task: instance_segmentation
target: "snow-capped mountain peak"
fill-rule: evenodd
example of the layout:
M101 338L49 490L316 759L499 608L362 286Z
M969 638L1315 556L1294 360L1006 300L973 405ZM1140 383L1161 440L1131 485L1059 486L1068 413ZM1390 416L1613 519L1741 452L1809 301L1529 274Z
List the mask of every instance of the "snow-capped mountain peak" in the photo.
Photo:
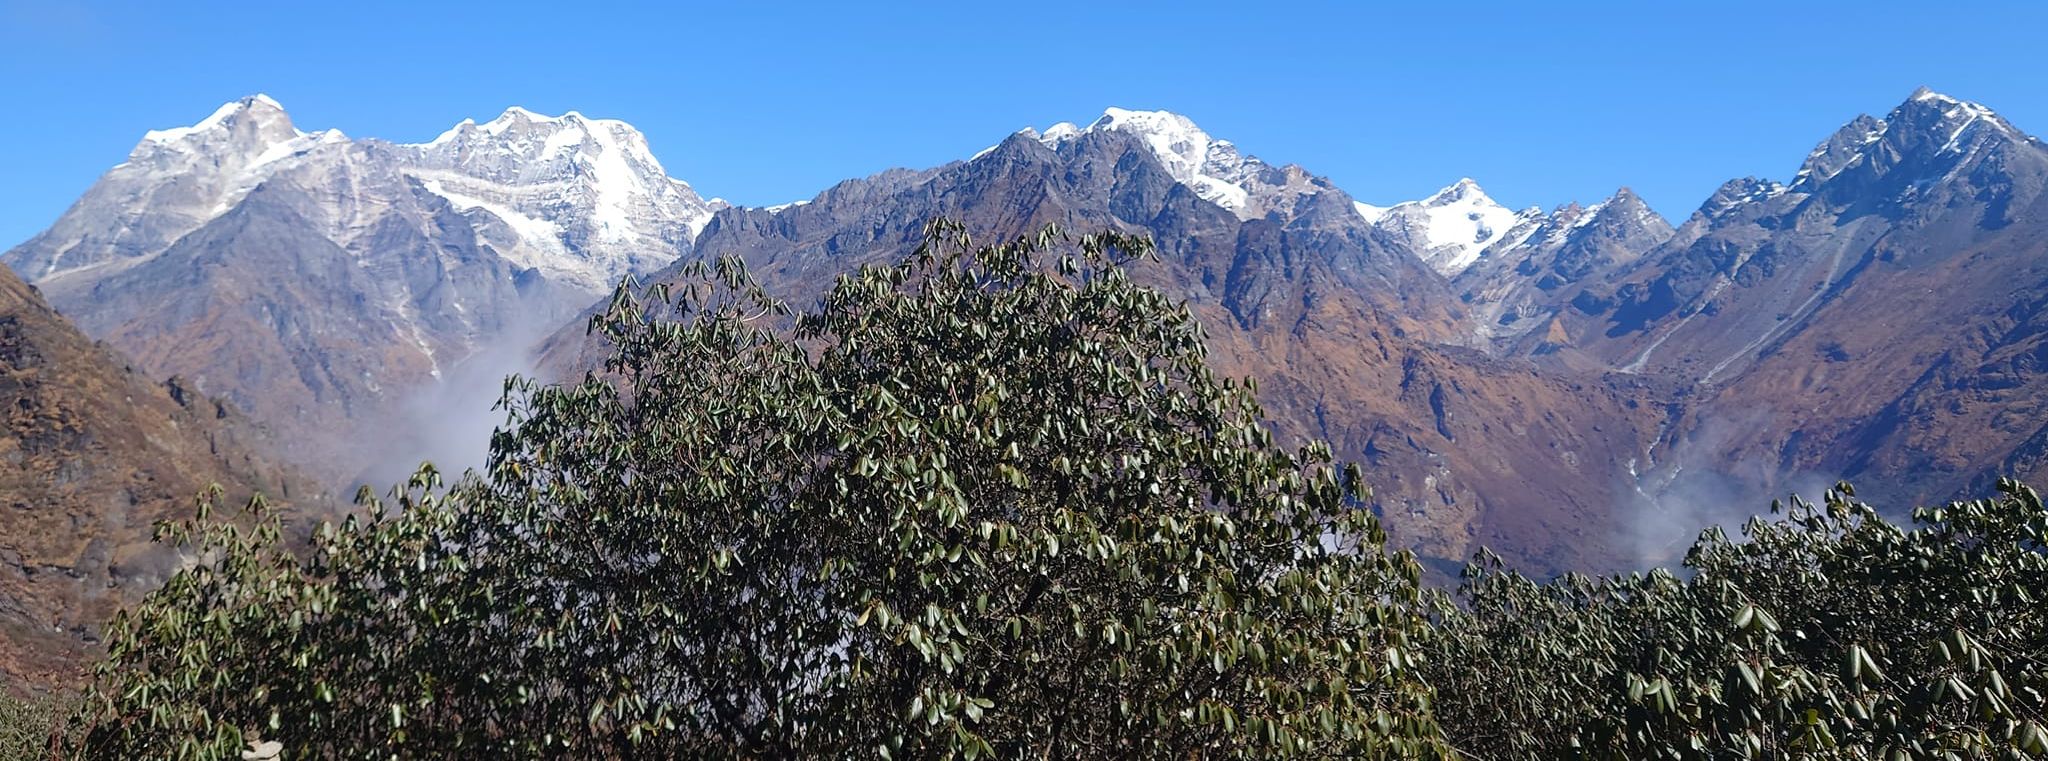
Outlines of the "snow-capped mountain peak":
M509 258L600 293L624 274L658 266L681 251L724 202L700 198L688 184L669 177L638 130L623 121L589 118L575 111L551 117L515 105L487 123L465 120L427 143L399 147L411 153L411 173L422 181L422 186L464 213L498 218L515 234L494 242Z
M241 131L250 133L259 139L281 140L304 135L293 127L282 106L269 96L260 93L223 104L207 117L194 125L145 132L142 145L172 145L194 138L201 138Z
M1250 181L1265 165L1257 159L1243 156L1230 141L1214 139L1186 116L1167 111L1142 111L1111 107L1085 129L1064 121L1036 134L1040 142L1055 148L1088 133L1114 131L1137 136L1174 178L1192 189L1200 196L1244 217L1258 216L1258 209L1251 197L1254 191Z
M1908 102L1934 103L1946 108L1961 108L1985 114L1991 113L1988 108L1980 104L1959 99L1933 90L1925 86L1920 86L1908 98Z
M192 170L204 173L252 175L246 181L270 164L322 144L346 142L347 138L335 129L310 134L297 129L281 105L267 95L257 94L224 104L207 117L194 125L146 132L122 167L138 163L144 171L157 172Z
M1053 144L1076 137L1081 131L1079 127L1071 122L1061 122L1050 127L1043 133L1034 133L1038 135L1042 142Z
M1121 131L1137 134L1146 138L1148 146L1164 160L1172 160L1178 164L1198 168L1208 160L1211 147L1218 144L1229 145L1226 141L1217 141L1186 116L1167 111L1137 111L1112 107L1105 110L1104 114L1082 131Z
M159 251L162 247L227 211L278 170L325 146L349 142L338 130L307 133L296 129L280 104L272 98L258 94L226 103L193 125L146 132L123 162L111 168L66 214L36 239L18 249L17 269L37 282L103 266L125 264Z
M1041 131L1031 127L1020 129L1010 138L1034 141L1057 152L1094 149L1085 146L1111 146L1112 151L1138 148L1155 159L1167 176L1199 197L1244 220L1268 218L1291 219L1316 207L1325 192L1335 190L1334 185L1296 165L1276 166L1241 152L1233 142L1213 137L1185 116L1167 111L1143 111L1111 107L1085 127L1069 122L1059 122ZM1002 143L977 152L969 161L979 160L995 152ZM1115 140L1091 140L1087 137L1115 135ZM1359 214L1370 215L1372 206L1360 206Z
M649 150L643 134L623 121L587 118L574 110L560 116L546 116L515 106L482 125L467 119L428 143L410 146L430 163L444 164L484 178L505 182L533 182L557 179L576 163L601 176L600 182L628 183L628 174L667 176Z
M1360 216L1384 232L1409 246L1433 268L1447 276L1454 275L1477 261L1483 251L1502 239L1523 220L1523 215L1495 201L1471 178L1463 178L1422 200L1406 202L1383 208L1362 204L1357 205Z
M1462 178L1420 202L1428 206L1445 206L1467 201L1479 204L1488 204L1493 202L1471 177Z
M246 108L247 100L242 101L232 101L221 106L203 120L193 125L145 132L143 142L160 144L173 142L191 135L220 128L229 120ZM268 96L260 96L270 103Z
M1920 121L1927 122L1936 129L1931 136L1941 140L1937 153L1966 153L1978 140L1976 132L1991 133L2010 139L2024 139L2024 135L1987 107L1977 103L1958 99L1921 87L1915 91L1908 101L1893 112L1891 121L1915 121L1913 111L1921 109L1939 114L1933 117L1921 117Z
M304 189L358 176L356 166L416 181L416 187L441 198L478 225L478 232L508 260L589 292L602 293L627 272L651 272L680 255L723 202L701 198L686 183L668 177L639 131L622 121L590 118L574 111L552 117L514 106L484 124L467 119L428 143L409 145L353 141L338 131L299 131L279 101L260 93L229 102L190 126L150 131L66 216L16 254L26 276L39 281L109 266L126 267L151 258L179 238L232 210L261 185L288 174ZM393 202L388 198L370 201L355 178L330 186L355 196L334 199L334 235L361 233L342 219Z

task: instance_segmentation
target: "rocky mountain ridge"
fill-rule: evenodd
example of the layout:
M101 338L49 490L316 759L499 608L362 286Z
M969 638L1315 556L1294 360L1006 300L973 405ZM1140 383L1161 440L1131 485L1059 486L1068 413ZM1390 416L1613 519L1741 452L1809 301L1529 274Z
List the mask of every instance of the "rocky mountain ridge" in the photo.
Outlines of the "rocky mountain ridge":
M1945 500L2002 472L2029 477L2039 465L2041 420L2028 392L2040 384L2036 365L2048 222L2048 145L2020 131L1986 107L1922 89L1881 118L1860 115L1817 146L1788 184L1744 178L1725 185L1663 244L1622 266L1560 294L1557 321L1578 356L1623 371L1696 380L1703 398L1672 443L1698 447L1691 466L1709 463L1728 479L1781 487L1799 473L1854 478L1879 497L1905 503ZM1654 477L1658 483L1683 481L1674 462Z

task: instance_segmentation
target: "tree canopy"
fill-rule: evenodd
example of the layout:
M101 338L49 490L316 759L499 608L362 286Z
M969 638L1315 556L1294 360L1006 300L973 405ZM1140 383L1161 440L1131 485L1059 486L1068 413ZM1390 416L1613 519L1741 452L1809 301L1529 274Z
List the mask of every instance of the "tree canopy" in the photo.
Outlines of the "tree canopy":
M1797 497L1745 525L1739 542L1713 527L1690 549L1683 577L1665 570L1603 578L1570 576L1542 585L1484 558L1467 569L1464 590L1470 608L1445 616L1426 670L1440 697L1438 716L1459 748L1480 758L1708 759L1719 758L2040 758L2048 754L2048 607L2048 514L2033 489L2004 480L1999 497L1915 511L1911 528L1891 523L1842 484L1816 505Z
M1427 757L1444 753L1416 662L1429 611L1413 558L1385 551L1355 468L1336 468L1326 446L1276 447L1247 385L1214 376L1204 364L1203 333L1183 308L1127 279L1121 261L1150 253L1149 241L1113 233L1072 237L1052 227L1030 238L979 246L955 223L936 221L911 257L842 277L814 310L796 311L766 296L734 259L699 265L641 298L628 283L591 325L616 347L604 371L563 386L508 381L508 424L495 435L487 469L444 486L429 468L384 500L364 498L372 517L325 528L305 561L280 546L276 527L198 521L166 537L197 546L201 561L116 625L109 661L83 715L85 751L92 756L232 758L256 732L285 743L287 756L442 755L729 757Z

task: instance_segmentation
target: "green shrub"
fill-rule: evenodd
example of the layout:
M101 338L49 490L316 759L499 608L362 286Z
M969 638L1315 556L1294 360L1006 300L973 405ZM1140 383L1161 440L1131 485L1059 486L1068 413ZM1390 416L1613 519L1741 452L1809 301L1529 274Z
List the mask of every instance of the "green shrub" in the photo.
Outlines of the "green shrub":
M567 386L508 382L509 425L495 436L488 471L444 487L430 469L372 509L372 519L326 528L306 562L281 550L274 518L249 531L205 519L168 533L204 558L114 625L110 658L81 718L89 757L232 758L255 731L286 743L286 756L928 758L1430 757L1442 751L1415 661L1427 614L1413 558L1385 553L1355 470L1334 468L1326 446L1276 449L1248 389L1207 370L1200 330L1183 308L1128 280L1117 257L1149 253L1149 242L1110 233L1071 241L1057 230L995 246L975 246L956 224L937 222L913 257L842 278L816 310L797 314L764 296L733 260L692 268L680 284L637 300L625 287L592 325L617 347L604 373Z
M11 693L0 688L0 759L31 759L47 757L53 749L53 738L63 729L65 717L73 706L65 697L45 694L26 696Z
M2038 758L2048 755L2048 553L2048 515L2035 491L2006 480L2001 497L1916 511L1912 528L1895 526L1840 485L1817 506L1795 497L1779 518L1751 520L1738 542L1710 528L1686 558L1687 577L1664 571L1597 579L1572 576L1544 585L1505 570L1490 556L1470 568L1463 589L1469 608L1447 614L1428 660L1429 680L1439 688L1439 717L1457 748L1480 758Z

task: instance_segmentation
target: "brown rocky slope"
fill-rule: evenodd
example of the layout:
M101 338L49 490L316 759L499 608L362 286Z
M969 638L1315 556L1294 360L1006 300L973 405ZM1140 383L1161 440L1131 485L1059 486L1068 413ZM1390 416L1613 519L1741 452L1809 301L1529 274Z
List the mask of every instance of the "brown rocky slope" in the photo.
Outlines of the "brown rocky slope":
M267 447L264 435L220 401L201 396L181 381L151 382L127 367L121 358L84 336L11 272L0 272L0 405L6 416L0 435L0 689L64 687L78 683L99 640L100 628L117 608L159 585L179 564L175 553L151 541L153 522L191 516L195 497L210 484L222 484L232 501L259 492L303 503L321 503L318 495L291 492L291 475L256 455Z

